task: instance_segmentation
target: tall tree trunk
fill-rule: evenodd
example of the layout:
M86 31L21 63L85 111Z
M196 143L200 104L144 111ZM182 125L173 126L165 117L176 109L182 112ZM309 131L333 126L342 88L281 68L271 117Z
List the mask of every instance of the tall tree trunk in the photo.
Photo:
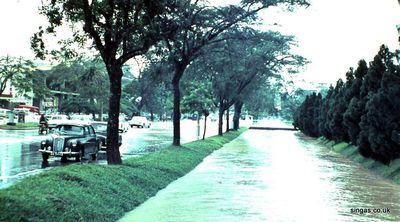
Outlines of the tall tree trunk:
M110 89L109 112L109 117L107 131L107 150L106 148L107 156L107 160L108 164L122 164L121 156L119 151L118 138L119 113L120 111L121 86L121 81L123 72L121 67L114 67L109 68L108 72L110 77Z
M243 106L243 102L241 101L237 101L236 103L235 101L234 109L233 124L234 130L238 130L240 126L239 125L240 118L242 106Z
M205 138L206 133L207 119L208 115L203 116L205 117L204 120L204 127L202 140L206 139Z
M221 136L223 135L223 129L222 131L223 125L223 121L224 109L223 104L224 103L220 102L219 106L219 110L218 117L219 115L218 130L218 135Z
M180 119L181 115L180 110L180 92L179 81L174 81L173 84L173 93L174 97L173 104L173 145L178 146L180 146Z
M230 128L229 123L229 108L227 108L226 111L226 132L229 132L229 126Z
M92 97L90 100L90 103L88 103L92 105L92 107L95 107L96 106L95 101ZM91 112L93 120L95 120L96 113L95 109L92 109Z
M149 120L154 121L154 113L151 109L150 115L151 113L150 118L151 119Z
M174 98L173 103L173 145L178 146L180 146L180 120L181 116L180 107L181 98L180 85L180 80L183 74L184 70L184 66L178 63L175 63L175 73L172 81L173 89L173 94Z
M197 141L200 137L200 112L198 112L197 117L197 127L196 125L197 128L196 133Z
M99 117L100 121L103 121L103 116L104 108L104 104L102 101L100 104L100 112Z

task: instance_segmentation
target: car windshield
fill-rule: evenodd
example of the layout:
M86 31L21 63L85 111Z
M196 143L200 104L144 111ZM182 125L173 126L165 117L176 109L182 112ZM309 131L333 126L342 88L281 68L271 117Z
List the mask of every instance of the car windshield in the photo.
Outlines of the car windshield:
M92 124L92 125L96 132L106 132L107 130L107 125L105 124Z
M60 125L56 127L55 132L60 134L73 135L77 135L82 136L84 134L84 130L83 127L79 126L67 125Z

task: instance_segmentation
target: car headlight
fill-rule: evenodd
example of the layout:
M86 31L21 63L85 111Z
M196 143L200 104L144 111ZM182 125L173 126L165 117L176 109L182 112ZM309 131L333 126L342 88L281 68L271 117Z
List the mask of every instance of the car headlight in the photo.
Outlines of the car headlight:
M70 147L76 147L77 145L77 141L71 141L69 144Z

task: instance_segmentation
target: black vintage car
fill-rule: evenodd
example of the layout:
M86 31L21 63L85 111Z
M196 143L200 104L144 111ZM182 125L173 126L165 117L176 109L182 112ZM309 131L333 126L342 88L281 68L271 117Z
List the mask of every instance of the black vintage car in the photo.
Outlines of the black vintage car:
M101 150L106 150L107 132L107 122L101 122L95 121L97 122L91 122L91 124L93 127L96 133L101 140ZM118 142L119 146L121 146L122 142L122 138L120 134L119 133Z
M96 160L98 151L101 149L101 140L99 136L95 132L92 126L88 124L77 124L69 123L67 124L60 124L55 127L52 134L47 139L42 141L39 151L42 153L43 161L46 163L50 155L55 156L60 156L62 161L66 161L70 157L75 157L75 161L80 161L82 157L90 156L92 160Z

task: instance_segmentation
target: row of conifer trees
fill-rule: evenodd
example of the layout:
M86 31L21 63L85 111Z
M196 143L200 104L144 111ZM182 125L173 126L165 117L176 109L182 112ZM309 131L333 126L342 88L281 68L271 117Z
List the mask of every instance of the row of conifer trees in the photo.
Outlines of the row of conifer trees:
M347 142L357 146L360 153L365 157L372 158L381 162L387 165L392 160L400 157L400 67L395 62L395 54L389 51L387 47L382 45L378 53L368 65L363 59L359 61L358 66L355 70L351 68L346 74L347 81L338 80L335 87L330 87L325 97L320 94L314 93L308 96L298 109L294 115L294 126L307 135L314 137L323 136L330 140Z

